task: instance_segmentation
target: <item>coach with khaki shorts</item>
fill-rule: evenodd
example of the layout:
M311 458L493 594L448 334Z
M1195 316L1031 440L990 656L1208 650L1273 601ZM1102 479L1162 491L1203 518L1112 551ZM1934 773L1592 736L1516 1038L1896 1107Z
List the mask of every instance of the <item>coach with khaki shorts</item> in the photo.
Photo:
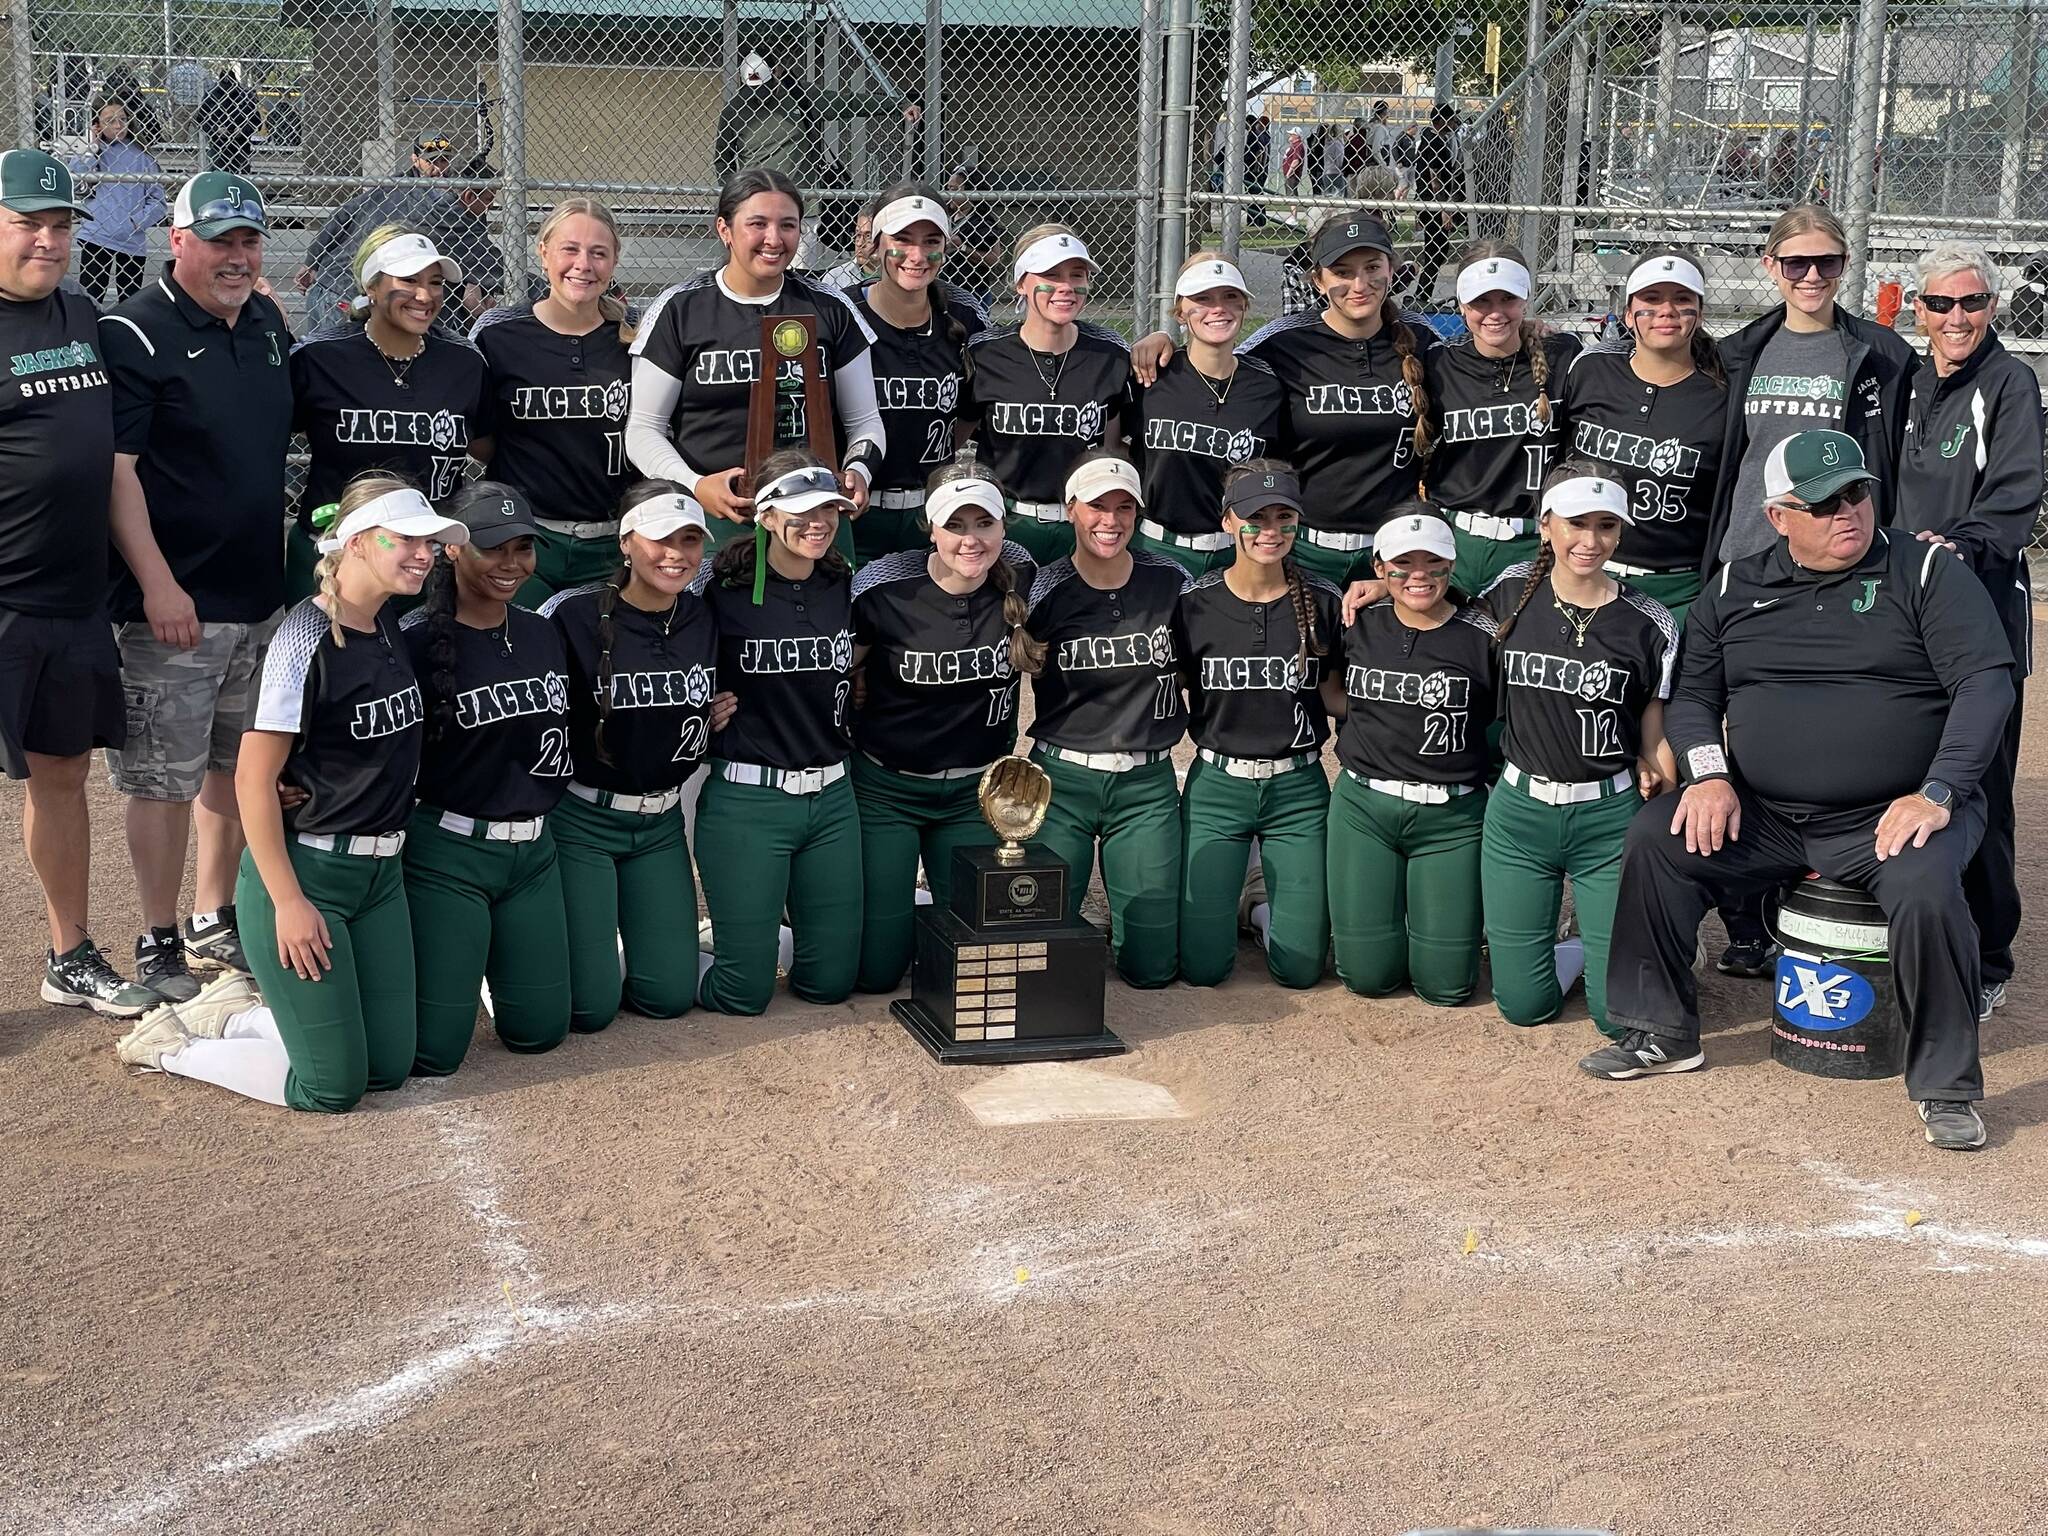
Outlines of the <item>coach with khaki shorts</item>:
M128 729L126 747L108 753L112 783L127 799L126 829L146 930L136 943L137 980L167 1000L182 1001L198 992L186 956L245 971L232 898L243 837L233 788L237 748L256 703L256 680L284 598L282 523L292 403L288 327L276 302L258 291L268 222L263 200L253 184L224 172L205 172L188 181L177 197L171 235L172 259L158 279L100 320L99 333L112 387L116 444L110 531L118 554L108 599L121 656ZM188 834L197 825L194 915L181 933L177 912Z

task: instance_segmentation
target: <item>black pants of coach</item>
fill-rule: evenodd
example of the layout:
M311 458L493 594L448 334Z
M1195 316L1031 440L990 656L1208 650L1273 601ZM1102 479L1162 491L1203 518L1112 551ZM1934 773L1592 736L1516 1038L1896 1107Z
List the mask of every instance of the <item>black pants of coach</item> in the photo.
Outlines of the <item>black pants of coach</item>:
M1983 838L1964 875L1964 891L1980 935L1983 986L2008 982L2016 971L2012 947L2021 923L2021 900L2016 867L2016 815L2014 795L2023 716L2023 683L2016 681L2014 706L1998 750L1980 781L1987 811Z
M1962 875L1985 830L1985 800L1979 793L1960 803L1948 826L1888 861L1875 857L1875 829L1883 807L1795 820L1740 790L1740 838L1710 856L1688 852L1682 836L1670 832L1678 801L1672 792L1645 804L1630 827L1610 951L1607 998L1610 1023L1693 1047L1701 1037L1694 966L1699 925L1710 905L1775 889L1811 871L1867 890L1888 915L1890 959L1907 1040L1905 1083L1911 1099L1977 1100L1983 1097L1977 1022L1980 966L1977 931L1962 889Z

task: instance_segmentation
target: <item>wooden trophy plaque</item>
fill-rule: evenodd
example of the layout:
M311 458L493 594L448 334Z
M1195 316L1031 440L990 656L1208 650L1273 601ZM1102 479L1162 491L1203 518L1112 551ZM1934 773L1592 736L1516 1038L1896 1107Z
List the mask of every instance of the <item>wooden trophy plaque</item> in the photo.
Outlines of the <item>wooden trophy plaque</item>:
M779 448L801 444L836 474L838 468L829 389L818 346L815 314L767 314L761 320L760 368L750 386L744 466L744 489L750 495L757 484L760 463Z

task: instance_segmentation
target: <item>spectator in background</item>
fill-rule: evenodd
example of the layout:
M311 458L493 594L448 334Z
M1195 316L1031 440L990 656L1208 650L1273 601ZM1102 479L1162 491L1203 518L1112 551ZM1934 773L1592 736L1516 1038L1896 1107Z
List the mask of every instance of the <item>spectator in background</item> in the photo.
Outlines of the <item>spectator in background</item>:
M165 218L166 193L159 182L99 182L91 197L92 216L77 230L79 284L93 304L118 303L140 288L147 254L149 230ZM107 99L97 108L92 130L93 154L72 161L73 172L96 178L111 175L160 177L160 164L131 139L128 110L117 100Z
M1315 186L1318 195L1328 197L1342 197L1345 187L1345 162L1347 151L1347 137L1337 125L1329 124L1321 129L1318 140L1318 153Z
M1007 257L1008 237L985 203L953 201L952 247L946 260L946 282L988 308L1001 279L1007 279ZM972 166L960 163L949 173L945 189L949 195L974 191L981 182Z
M1297 197L1302 196L1302 177L1307 158L1307 148L1300 129L1291 129L1288 133L1287 144L1281 162L1281 186L1291 195Z
M454 317L466 330L467 322L505 301L505 266L501 246L491 230L488 218L497 194L495 188L461 188L454 194L464 213L464 225L447 254L456 258L465 276L459 295L465 315ZM485 153L478 153L459 171L460 180L492 179L500 175Z
M153 148L160 136L160 118L133 72L125 66L117 66L107 72L100 94L101 102L119 102L127 112L129 136L132 142L146 151Z
M876 245L873 223L884 201L878 193L863 201L856 214L851 257L825 272L819 280L826 286L850 291L860 286L876 275L875 259Z
M1248 193L1264 192L1268 188L1271 171L1271 120L1263 113L1248 120L1246 146L1245 186ZM1268 222L1264 204L1252 203L1246 207L1246 219L1253 225L1262 226Z
M239 63L229 63L222 69L198 108L197 119L207 168L247 177L251 169L251 140L261 126L261 108L255 95L241 82Z
M1417 136L1412 124L1407 124L1392 140L1389 149L1391 164L1396 180L1395 196L1403 201L1414 195L1418 154Z
M295 285L307 296L303 334L335 327L358 290L353 266L359 245L372 231L391 224L402 224L426 236L437 249L453 249L471 233L471 218L455 195L440 181L448 175L453 151L452 141L446 134L428 133L415 139L404 185L369 187L347 199L325 222L308 249L305 265L295 274Z
M1415 195L1420 201L1464 202L1463 155L1456 135L1457 111L1450 103L1440 102L1432 108L1427 127L1416 143ZM1455 216L1449 209L1422 212L1417 219L1424 237L1416 299L1425 306L1433 301L1440 270L1450 254Z
M1348 186L1371 165L1378 163L1374 157L1371 126L1366 118L1355 119L1352 131L1346 139L1343 167L1345 181Z
M278 91L267 113L265 127L266 137L271 146L279 148L297 148L301 145L302 133L300 114L294 97L285 88Z

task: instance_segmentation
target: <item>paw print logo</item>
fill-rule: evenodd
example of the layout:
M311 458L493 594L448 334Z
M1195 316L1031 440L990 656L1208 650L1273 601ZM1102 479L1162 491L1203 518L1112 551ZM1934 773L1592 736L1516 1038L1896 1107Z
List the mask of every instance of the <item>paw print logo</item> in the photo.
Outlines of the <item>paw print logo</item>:
M456 427L452 413L443 410L434 414L430 423L429 433L432 446L438 451L445 452L454 446L457 438Z
M1171 664L1174 658L1170 631L1165 625L1154 629L1149 637L1153 661L1155 665L1163 667Z
M1600 699L1605 695L1610 683L1610 667L1605 661L1590 663L1583 670L1579 693L1582 698L1589 701Z
M1421 707L1427 710L1439 710L1449 702L1450 684L1447 675L1440 671L1423 676L1420 684L1419 695Z
M1080 407L1078 414L1078 426L1079 434L1083 439L1091 441L1101 437L1104 419L1104 410L1099 402L1090 402Z
M629 406L630 391L626 381L614 380L605 387L603 405L604 413L608 420L619 421L625 419Z
M959 391L960 381L957 376L949 374L940 381L939 394L939 407L942 411L950 413L956 409L959 401Z
M1247 430L1240 429L1232 434L1227 443L1226 449L1229 460L1233 463L1243 463L1250 459L1257 451L1258 441L1254 434ZM1267 476L1267 488L1272 488L1273 477Z
M849 631L843 630L834 635L832 649L832 663L835 670L842 673L849 671L852 663L853 637Z

